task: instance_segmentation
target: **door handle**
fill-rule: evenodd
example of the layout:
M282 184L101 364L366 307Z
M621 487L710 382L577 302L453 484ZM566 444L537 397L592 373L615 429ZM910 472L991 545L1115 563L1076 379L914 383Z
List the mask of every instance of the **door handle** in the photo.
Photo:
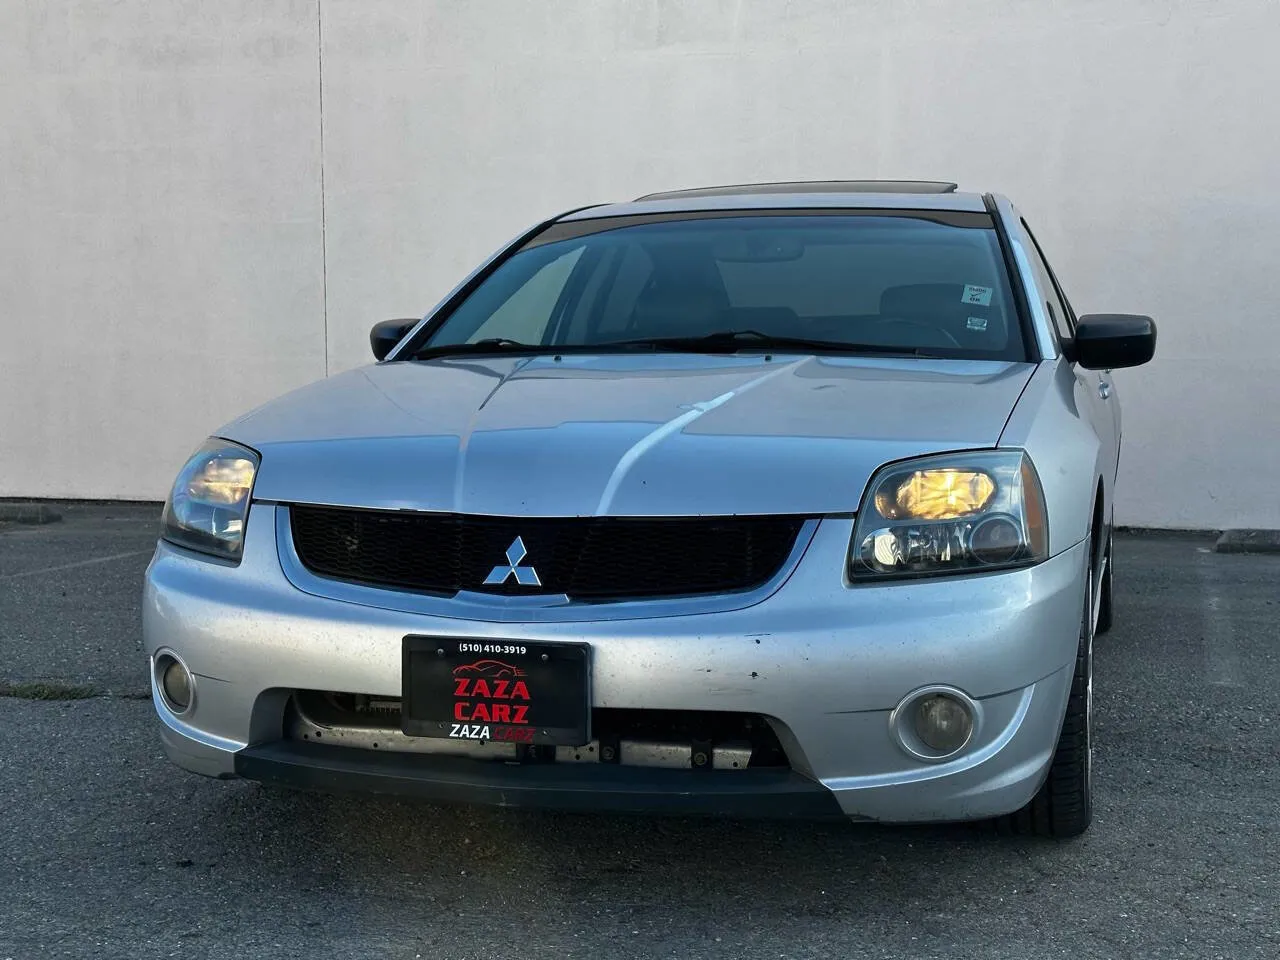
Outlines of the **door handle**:
M1098 384L1098 394L1100 398L1106 400L1111 396L1112 390L1111 384L1107 381L1101 379Z

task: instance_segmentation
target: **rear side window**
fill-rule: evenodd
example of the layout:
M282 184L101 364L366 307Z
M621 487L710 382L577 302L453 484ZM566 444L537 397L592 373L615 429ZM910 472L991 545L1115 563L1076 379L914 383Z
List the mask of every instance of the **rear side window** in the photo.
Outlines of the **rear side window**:
M865 212L705 215L587 221L565 225L510 257L447 317L433 325L427 347L499 337L532 344L585 348L634 339L681 338L748 330L774 336L920 352L943 357L1027 360L1011 287L995 230L988 214Z

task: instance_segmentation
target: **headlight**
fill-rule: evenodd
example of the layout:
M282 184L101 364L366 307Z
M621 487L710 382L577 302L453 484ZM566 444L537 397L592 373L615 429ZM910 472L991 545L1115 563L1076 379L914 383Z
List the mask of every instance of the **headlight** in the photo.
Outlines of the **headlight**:
M1003 568L1034 563L1048 556L1048 532L1043 495L1037 474L1029 458L1022 451L987 451L927 457L883 467L872 480L857 516L849 554L849 575L854 579L913 576Z
M242 552L244 532L251 492L259 461L258 454L240 445L212 437L188 461L178 475L164 509L162 528L164 539L190 549L238 561Z

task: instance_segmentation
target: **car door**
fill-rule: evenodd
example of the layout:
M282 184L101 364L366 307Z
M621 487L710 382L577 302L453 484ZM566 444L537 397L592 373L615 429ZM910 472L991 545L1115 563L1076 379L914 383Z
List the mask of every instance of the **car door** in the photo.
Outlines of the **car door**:
M1119 406L1114 394L1110 371L1087 370L1073 363L1073 370L1077 383L1075 394L1080 411L1088 420L1099 440L1108 501L1118 468L1119 424ZM1052 320L1062 352L1070 357L1074 340L1076 317L1041 248L1024 218L1020 223L1031 243L1028 252L1045 307Z

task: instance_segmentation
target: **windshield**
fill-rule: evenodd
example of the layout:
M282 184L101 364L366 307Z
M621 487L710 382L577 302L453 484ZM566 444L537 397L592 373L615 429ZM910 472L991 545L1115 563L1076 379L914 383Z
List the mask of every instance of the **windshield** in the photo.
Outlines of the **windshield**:
M540 352L610 350L645 344L676 349L763 350L776 338L784 349L885 352L977 359L1026 360L1022 337L997 236L988 215L904 211L900 212L781 215L669 215L665 218L625 218L556 224L506 260L444 318L434 321L410 356L446 354L449 347Z

